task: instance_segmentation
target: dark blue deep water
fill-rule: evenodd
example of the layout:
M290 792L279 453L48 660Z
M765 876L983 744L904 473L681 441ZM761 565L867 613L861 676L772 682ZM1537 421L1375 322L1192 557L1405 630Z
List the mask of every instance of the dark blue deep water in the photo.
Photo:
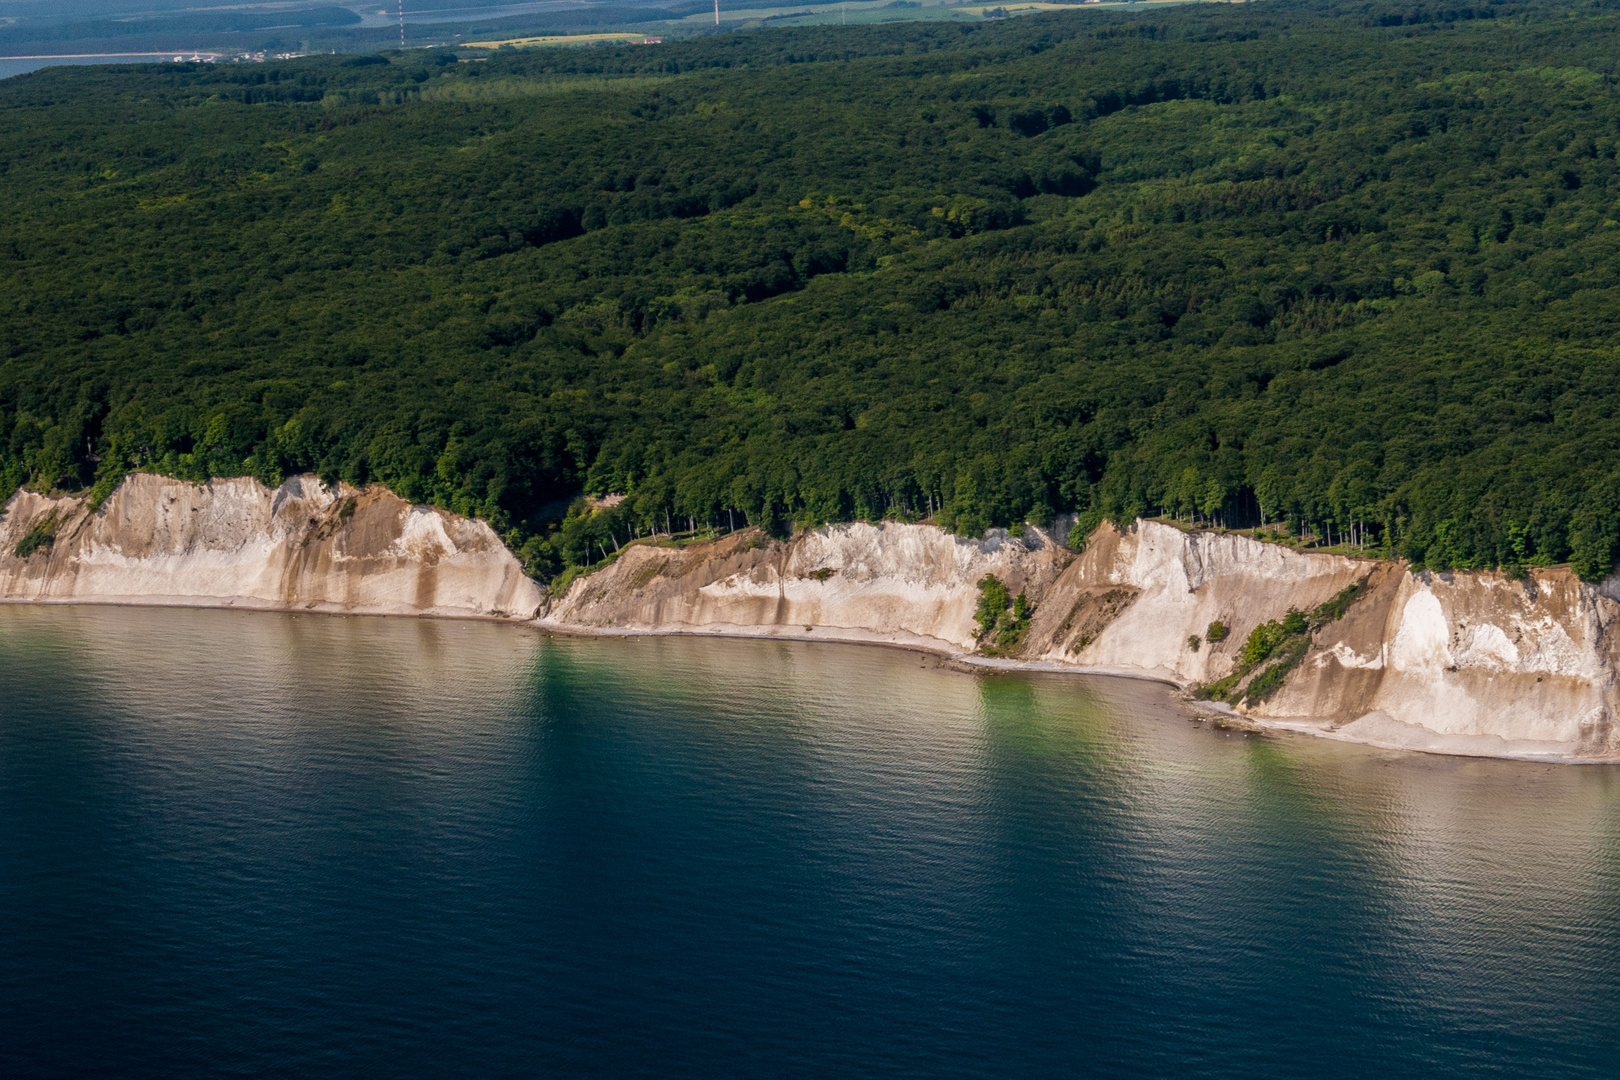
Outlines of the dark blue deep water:
M958 674L909 653L851 647L685 639L578 640L496 625L161 610L0 608L0 1074L11 1076L1223 1076L1617 1076L1620 1066L1620 772L1400 755L1293 737L1232 736L1192 724L1160 688L1126 681Z

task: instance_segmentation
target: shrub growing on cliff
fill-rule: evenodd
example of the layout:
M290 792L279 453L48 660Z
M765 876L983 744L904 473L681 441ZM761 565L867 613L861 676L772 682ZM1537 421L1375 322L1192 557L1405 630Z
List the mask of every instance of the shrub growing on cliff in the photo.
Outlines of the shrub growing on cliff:
M1280 659L1268 667L1251 681L1245 692L1244 700L1249 703L1258 703L1268 698L1282 686L1288 674L1305 655L1309 648L1310 640L1308 635L1302 634L1289 640Z
M1208 699L1234 701L1239 699L1258 700L1273 692L1309 648L1311 624L1302 613L1291 609L1282 620L1272 620L1255 627L1239 650L1231 673L1219 680L1200 688L1199 695ZM1244 680L1261 664L1281 652L1282 658L1244 686ZM1227 628L1221 623L1212 623L1206 637L1220 625L1221 631L1216 641L1227 636Z
M1020 643L1028 627L1033 608L1028 602L1026 593L1021 592L1014 598L1010 613L1003 615L996 638L996 647L1001 650L1011 650Z
M1288 635L1283 622L1272 620L1255 627L1239 651L1238 663L1251 667L1265 660Z
M1330 600L1318 606L1312 613L1310 620L1310 628L1315 629L1342 618L1361 595L1366 585L1366 578L1355 584L1347 587Z
M977 582L980 596L975 615L975 620L979 626L981 639L988 635L997 625L1010 603L1010 596L1005 584L993 575L987 575Z
M1269 621L1254 628L1235 658L1233 671L1223 678L1200 689L1200 696L1215 700L1259 702L1274 694L1309 650L1314 632L1330 622L1343 617L1351 606L1364 594L1366 583L1364 578L1314 609L1310 616L1292 608L1281 620ZM1272 658L1276 660L1244 685L1244 680L1261 664ZM1226 637L1226 628L1221 623L1212 623L1206 637L1210 637L1217 626L1221 627L1220 637Z
M1018 645L1027 629L1034 609L1023 591L1012 598L1004 583L993 575L987 575L977 583L981 597L974 617L980 628L979 637L987 653L993 654L1011 651Z
M1230 633L1230 629L1224 622L1217 620L1210 623L1206 630L1205 640L1214 645L1227 638Z
M50 548L54 543L58 527L58 514L53 510L35 524L15 547L15 555L20 558L27 558L38 550Z

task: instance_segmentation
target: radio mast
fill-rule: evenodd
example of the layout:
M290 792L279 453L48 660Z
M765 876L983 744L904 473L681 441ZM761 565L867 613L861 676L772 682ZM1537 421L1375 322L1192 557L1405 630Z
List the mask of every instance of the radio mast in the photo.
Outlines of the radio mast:
M403 0L398 0L398 17L400 45L402 51L405 46L405 37L403 15Z

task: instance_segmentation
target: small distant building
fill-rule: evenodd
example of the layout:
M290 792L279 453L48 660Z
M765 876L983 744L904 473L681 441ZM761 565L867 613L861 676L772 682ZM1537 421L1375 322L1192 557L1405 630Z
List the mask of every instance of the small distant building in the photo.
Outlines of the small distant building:
M663 43L663 39L660 37L645 37L642 42L644 44L659 44Z

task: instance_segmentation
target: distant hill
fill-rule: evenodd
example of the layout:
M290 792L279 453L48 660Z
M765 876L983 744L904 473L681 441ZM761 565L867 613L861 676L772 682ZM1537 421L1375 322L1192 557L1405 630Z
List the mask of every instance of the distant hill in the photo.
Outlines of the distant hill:
M255 10L219 10L138 18L21 22L0 28L0 48L10 48L18 45L133 36L172 36L177 40L184 36L281 28L358 25L361 17L348 8L333 5L295 9Z
M30 0L0 0L0 54L35 55L48 46L50 55L133 49L164 51L203 49L238 54L264 49L365 52L397 42L395 14L400 7L391 1L345 6L319 0L273 0L267 3L224 7L187 0L138 0L110 3L99 0L41 3ZM626 0L556 0L540 4L529 0L434 0L429 4L404 4L413 44L453 40L458 31L493 32L548 28L575 29L681 18L692 10L692 0L664 4Z

